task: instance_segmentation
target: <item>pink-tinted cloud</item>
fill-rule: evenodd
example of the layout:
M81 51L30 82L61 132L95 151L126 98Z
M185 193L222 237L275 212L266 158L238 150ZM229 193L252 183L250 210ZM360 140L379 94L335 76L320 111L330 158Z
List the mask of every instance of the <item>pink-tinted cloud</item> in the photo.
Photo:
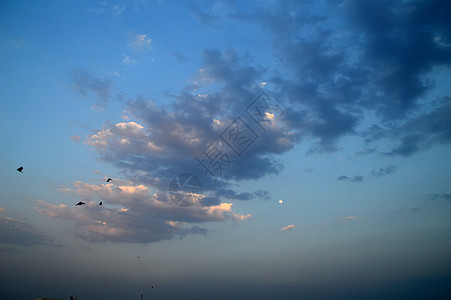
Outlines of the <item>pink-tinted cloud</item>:
M107 241L141 243L156 242L165 239L170 239L176 236L183 237L189 234L201 234L206 235L208 229L200 227L196 224L208 222L221 222L229 220L243 221L251 217L251 214L243 215L234 211L232 203L219 203L218 205L204 206L197 205L189 207L179 207L168 201L166 193L154 192L147 186L126 181L116 180L117 184L106 183L100 184L91 184L79 181L74 182L71 188L59 189L82 199L87 204L80 206L75 206L76 201L72 204L53 204L42 201L37 201L37 211L69 226L74 226L75 235L83 239L95 242ZM104 202L102 206L97 205L100 201Z
M288 225L284 227L280 230L282 231L286 231L293 230L295 229L295 225Z

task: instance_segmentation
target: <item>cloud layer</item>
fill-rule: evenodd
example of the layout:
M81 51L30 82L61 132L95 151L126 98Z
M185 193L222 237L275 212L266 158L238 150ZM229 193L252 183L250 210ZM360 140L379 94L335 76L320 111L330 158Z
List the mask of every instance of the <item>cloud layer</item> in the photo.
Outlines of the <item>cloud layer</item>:
M144 229L137 236L130 235L129 241L155 241L189 232L188 227L171 227L164 222L207 222L209 210L215 208L221 217L216 222L234 215L226 201L269 199L268 191L241 191L234 184L278 174L284 168L277 158L302 142L306 143L307 154L314 154L338 151L344 147L339 141L346 136L359 137L366 148L357 154L408 157L435 145L449 143L451 139L451 97L443 94L429 98L436 79L436 70L449 70L451 62L451 21L444 11L451 6L446 0L396 2L371 0L367 1L330 1L319 7L312 2L282 1L263 5L256 3L250 12L244 13L238 4L207 4L191 7L191 14L204 25L219 28L225 24L253 25L261 29L273 60L268 67L262 67L233 47L222 50L206 49L202 52L201 65L179 92L171 93L171 102L140 96L133 97L126 104L127 122L117 120L105 124L81 140L94 149L102 160L118 168L135 188L141 187L162 195L175 175L188 172L200 175L205 195L200 201L200 207L187 210L187 214L199 210L197 217L177 213L175 218L163 218L154 225L166 232L165 237L153 236ZM95 224L89 235L96 240L107 239L114 240L114 233L122 238L126 234L118 229L129 228L129 216L146 223L137 209L142 197L138 188L128 202L129 212L110 211L124 224L112 225L110 233L104 232ZM112 85L108 79L95 78L78 69L73 76L74 88L82 95L93 93L105 101L111 97ZM136 53L150 51L153 42L146 33L131 35L129 45ZM396 166L389 165L369 172L375 178L396 172ZM337 180L363 183L363 175L341 175ZM146 205L162 204L161 198L146 200ZM259 99L262 89L268 84L272 89ZM74 187L81 191L89 187L76 182ZM102 197L110 194L98 186ZM185 61L184 56L176 54L176 58ZM133 62L129 56L124 63ZM112 189L120 195L123 190ZM54 211L59 207L45 207ZM314 169L305 169L310 174Z
M0 216L0 243L23 246L28 247L36 245L45 244L49 244L52 240L47 236L43 234L38 232L34 226L30 224L25 221L12 218L4 216ZM4 211L2 208L0 211Z
M214 222L220 222L228 220L244 221L252 216L248 214L244 215L232 211L233 204L224 202L206 206L198 205L187 207L181 207L171 203L167 197L167 193L154 193L147 187L141 184L133 184L129 182L116 180L116 184L107 183L103 184L91 184L79 181L74 182L72 187L61 189L61 192L68 193L82 200L86 205L80 206L61 204L53 204L43 201L38 201L36 208L38 212L65 223L73 223L75 230L75 235L82 239L93 242L103 242L108 241L138 243L150 243L172 238L177 236L181 238L191 234L201 234L205 236L208 230L195 224ZM98 205L99 201L103 202L102 206Z

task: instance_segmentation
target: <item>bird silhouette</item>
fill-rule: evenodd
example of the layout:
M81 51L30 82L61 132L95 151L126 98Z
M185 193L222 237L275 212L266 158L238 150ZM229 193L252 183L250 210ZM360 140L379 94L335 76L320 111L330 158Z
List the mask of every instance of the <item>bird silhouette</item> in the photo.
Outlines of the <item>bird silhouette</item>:
M76 206L80 205L80 206L85 204L85 203L81 201L77 203Z
M102 205L103 204L102 200L99 204L100 205Z
M109 178L105 181L108 182L113 181L111 180L113 179Z
M21 172L22 174L23 172L22 173L23 167L22 166L18 168L17 171Z

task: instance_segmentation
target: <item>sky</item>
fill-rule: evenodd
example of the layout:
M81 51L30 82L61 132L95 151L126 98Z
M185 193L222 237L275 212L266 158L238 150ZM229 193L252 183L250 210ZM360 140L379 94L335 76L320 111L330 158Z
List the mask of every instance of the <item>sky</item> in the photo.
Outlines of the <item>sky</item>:
M121 1L18 1L0 1L0 298L9 299L62 298L101 299L169 299L450 299L451 291L451 2L438 0L420 1L339 0L321 1L202 1L139 0Z

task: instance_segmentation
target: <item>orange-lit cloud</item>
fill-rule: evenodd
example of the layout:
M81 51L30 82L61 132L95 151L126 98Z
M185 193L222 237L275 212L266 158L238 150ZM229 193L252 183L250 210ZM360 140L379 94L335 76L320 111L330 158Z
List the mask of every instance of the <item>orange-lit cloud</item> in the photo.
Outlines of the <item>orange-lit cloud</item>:
M288 225L284 227L280 230L282 231L286 231L293 230L295 229L295 225Z

